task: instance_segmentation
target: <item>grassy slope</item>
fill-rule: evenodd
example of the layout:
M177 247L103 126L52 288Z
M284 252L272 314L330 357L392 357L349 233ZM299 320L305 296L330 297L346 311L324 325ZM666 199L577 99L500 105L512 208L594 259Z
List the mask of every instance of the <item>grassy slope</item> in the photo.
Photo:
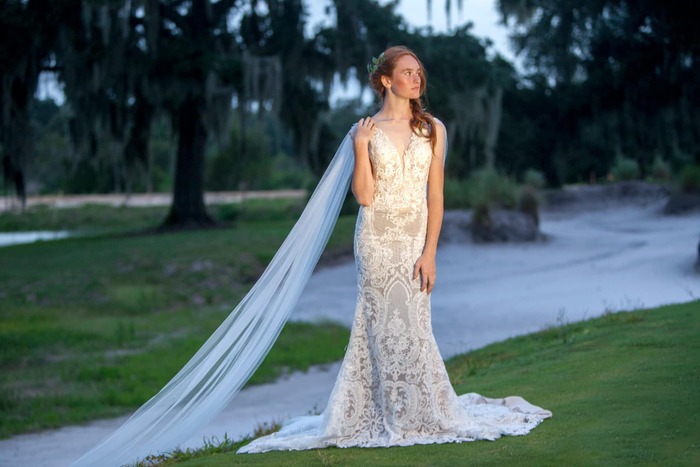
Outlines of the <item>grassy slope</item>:
M288 204L280 202L247 206L245 215L237 214L234 228L161 234L112 234L0 248L0 438L21 432L127 413L153 395L193 354L242 297L272 257L293 224L298 211L290 210ZM274 350L251 382L273 381L281 372L340 359L349 331L334 324L317 326L296 324L287 327ZM0 226L32 229L97 227L104 230L125 232L156 225L165 213L163 209L118 209L90 206L80 209L0 216ZM353 217L341 218L329 246L345 249L352 240ZM232 208L221 207L225 216L231 216Z
M527 436L504 438L497 441L382 449L333 449L299 452L276 452L256 455L210 454L182 463L188 466L271 465L573 465L700 465L700 425L698 405L698 388L700 384L700 301L648 310L607 315L601 318L548 330L533 335L511 339L448 361L448 370L458 393L473 391L494 397L518 394L553 411L555 417L546 421ZM228 447L235 450L241 443L234 443Z

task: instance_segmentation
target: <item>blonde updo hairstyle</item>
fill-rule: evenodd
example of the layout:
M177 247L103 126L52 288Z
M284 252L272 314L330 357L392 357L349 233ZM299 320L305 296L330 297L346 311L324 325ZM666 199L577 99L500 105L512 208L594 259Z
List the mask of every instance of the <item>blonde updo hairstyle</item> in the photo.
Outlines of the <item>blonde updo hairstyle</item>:
M420 98L410 100L410 104L412 115L410 124L414 132L420 136L426 136L430 139L433 149L437 138L435 128L435 121L431 114L424 111L422 99L427 86L427 79L425 70L422 63L414 52L405 46L394 46L385 50L382 55L375 68L370 71L369 80L371 86L378 95L384 100L386 96L386 89L381 80L382 76L386 76L391 78L398 59L405 55L411 55L419 64L421 73Z

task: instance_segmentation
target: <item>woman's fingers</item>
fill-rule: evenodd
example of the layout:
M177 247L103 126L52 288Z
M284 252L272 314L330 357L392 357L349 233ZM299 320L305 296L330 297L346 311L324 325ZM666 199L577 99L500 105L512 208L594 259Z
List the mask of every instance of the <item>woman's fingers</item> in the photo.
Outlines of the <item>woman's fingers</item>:
M429 294L431 293L434 287L436 279L436 271L428 271L426 266L424 266L420 260L414 265L413 277L414 281L420 277L420 291L425 291Z
M375 124L372 118L370 117L364 117L366 118L361 118L358 124L361 126L369 128L373 128Z
M431 292L434 285L435 279L435 275L427 272L425 268L421 265L417 265L417 272L414 273L414 279L420 278L420 291L427 291L428 295Z
M360 138L361 141L368 140L370 139L374 131L375 125L371 117L367 117L360 119L357 125L357 129L356 133Z
M426 291L428 294L433 291L433 287L435 287L435 281L437 278L437 273L434 266L433 267L429 261L424 262L420 257L413 268L413 280L420 278L420 292Z
M421 290L425 289L427 294L431 293L433 289L435 281L435 274L425 274L425 283L423 288L422 286Z

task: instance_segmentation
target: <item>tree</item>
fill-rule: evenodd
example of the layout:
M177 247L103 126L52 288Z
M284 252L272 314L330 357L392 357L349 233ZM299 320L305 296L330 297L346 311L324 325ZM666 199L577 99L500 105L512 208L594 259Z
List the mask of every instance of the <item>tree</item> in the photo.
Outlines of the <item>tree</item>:
M549 121L556 122L558 130L549 143L547 158L556 161L559 181L587 180L589 173L603 175L614 159L621 155L633 158L645 169L660 155L678 165L689 161L693 154L699 159L700 122L691 110L699 105L700 33L693 21L690 1L630 0L573 0L562 2L547 0L500 0L499 5L504 21L511 26L513 43L525 57L530 76L528 87L541 87L552 105L531 109L539 114L550 108Z
M244 126L250 103L255 103L259 119L265 111L272 113L277 121L291 131L299 160L307 164L316 172L322 170L318 152L318 140L324 114L328 109L328 99L335 66L328 53L320 44L319 36L308 38L304 35L305 17L303 3L299 0L268 0L266 14L261 14L252 8L242 19L240 32L245 50L244 88L242 93L243 101L241 120Z
M333 0L331 4L336 20L335 26L323 28L310 37L304 35L304 10L301 0L267 0L267 10L264 15L253 9L244 16L241 23L241 35L245 50L245 82L244 101L254 101L256 110L269 109L278 115L282 124L292 132L298 156L319 176L323 173L337 141L327 144L327 140L333 132L328 121L331 86L336 73L345 82L355 74L362 87L366 86L365 67L371 58L389 45L403 43L408 35L404 22L394 11L396 5L392 2L384 5L372 0ZM260 70L270 70L264 74Z
M115 191L119 191L119 180L129 176L120 173L123 162L129 167L138 161L147 164L148 144L152 119L160 112L170 115L177 142L173 200L164 226L205 226L213 223L204 206L204 158L209 136L223 133L228 116L239 57L235 36L230 20L236 0L204 1L160 0L120 1L74 0L63 19L58 54L62 62L61 78L65 85L68 102L74 109L72 136L83 157L94 158L105 152L113 164Z
M493 169L496 164L496 149L501 122L503 89L510 81L514 72L512 66L500 58L488 60L485 44L469 33L471 26L467 25L448 34L432 35L412 35L406 43L417 52L427 69L428 86L427 99L431 109L435 109L447 127L450 142L449 173L455 177L466 177L471 170L485 166Z
M164 225L177 226L200 226L209 225L213 222L204 205L204 173L205 151L210 131L220 133L224 131L229 113L233 84L237 77L236 67L240 60L234 34L229 22L236 0L202 1L193 2L173 1L159 3L157 10L148 11L147 18L152 25L145 28L146 34L153 38L148 42L153 64L152 77L165 97L161 101L171 116L178 136L175 180L171 208Z
M63 2L44 0L6 0L0 6L0 156L5 184L13 186L23 208L26 198L25 175L25 165L32 152L32 141L29 115L40 72L50 66L51 54L51 46L56 37L57 27L53 19L56 11Z

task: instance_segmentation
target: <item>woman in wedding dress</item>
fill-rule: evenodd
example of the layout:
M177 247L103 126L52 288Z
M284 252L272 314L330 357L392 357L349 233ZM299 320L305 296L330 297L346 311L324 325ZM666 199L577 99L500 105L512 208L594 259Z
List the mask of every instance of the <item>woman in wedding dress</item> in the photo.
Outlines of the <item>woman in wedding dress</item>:
M436 282L435 256L443 215L443 153L446 143L443 123L423 111L421 98L426 88L425 72L417 56L406 47L387 48L369 67L371 85L383 100L381 110L372 117L363 118L351 130L354 151L353 192L360 205L355 234L355 254L358 279L358 299L349 345L327 407L321 415L300 417L288 422L279 432L254 440L238 452L251 453L278 450L297 450L327 447L380 447L495 439L503 435L524 435L545 419L551 417L551 412L530 404L520 397L489 399L476 394L457 396L451 385L432 332L430 310L430 294Z
M436 282L435 254L442 220L443 154L447 144L443 124L422 110L421 98L426 88L425 70L415 54L404 47L392 47L375 59L369 69L372 87L382 97L383 107L374 117L362 119L344 139L296 224L256 284L192 358L158 393L138 409L123 425L75 461L73 467L118 466L175 449L224 410L261 363L289 317L320 256L334 226L349 185L361 205L356 226L355 248L359 293L349 345L327 407L321 415L294 418L277 433L252 441L238 452L309 449L330 446L389 446L467 441L525 434L552 414L517 397L490 399L472 393L458 397L452 388L431 330L430 294Z

